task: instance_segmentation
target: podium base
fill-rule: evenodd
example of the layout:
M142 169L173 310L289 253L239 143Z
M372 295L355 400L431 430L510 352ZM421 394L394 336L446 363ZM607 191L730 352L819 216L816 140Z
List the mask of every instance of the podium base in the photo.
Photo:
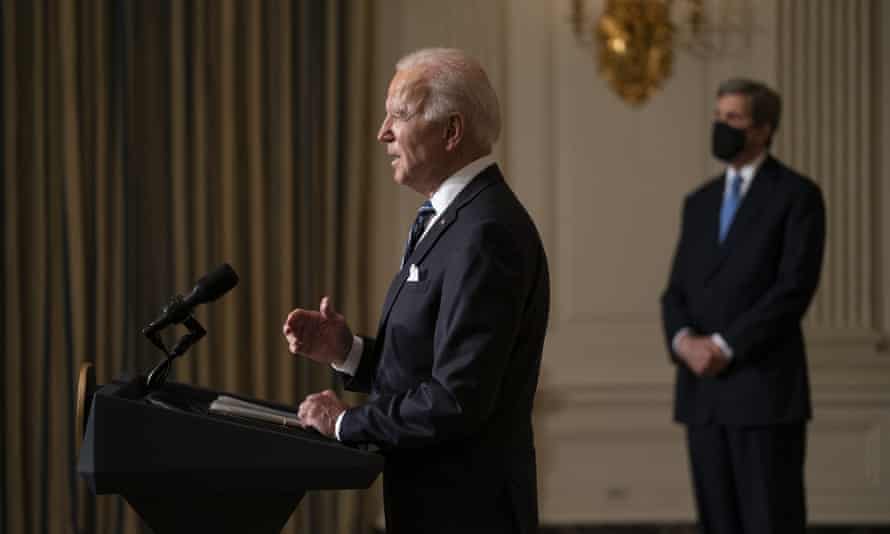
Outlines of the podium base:
M155 534L193 534L197 532L210 532L222 534L279 534L303 495L227 495L190 496L176 495L163 496L151 495L124 495L124 497L142 518Z

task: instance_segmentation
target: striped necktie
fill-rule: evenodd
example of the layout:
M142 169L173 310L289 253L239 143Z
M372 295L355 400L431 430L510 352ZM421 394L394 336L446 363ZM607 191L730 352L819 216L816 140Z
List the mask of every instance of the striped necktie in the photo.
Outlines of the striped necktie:
M428 199L419 208L415 220L411 226L405 248L400 268L404 266L407 260L413 252L421 238L426 227L427 222L437 213Z

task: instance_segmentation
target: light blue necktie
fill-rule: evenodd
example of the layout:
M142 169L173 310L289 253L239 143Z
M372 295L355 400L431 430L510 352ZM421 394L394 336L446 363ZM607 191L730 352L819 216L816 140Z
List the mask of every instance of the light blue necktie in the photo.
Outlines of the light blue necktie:
M413 251L422 236L428 221L436 212L430 201L428 199L419 207L416 218L410 229L408 238L400 267L404 267L405 263Z
M737 174L733 174L730 178L729 192L724 197L720 214L719 242L723 243L731 225L741 199L741 189L742 181L741 176Z

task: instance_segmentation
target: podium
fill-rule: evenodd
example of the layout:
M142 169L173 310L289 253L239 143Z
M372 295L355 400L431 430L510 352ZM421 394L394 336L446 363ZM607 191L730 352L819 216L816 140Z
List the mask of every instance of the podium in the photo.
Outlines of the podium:
M202 532L229 533L271 533L280 531L307 490L368 488L383 469L383 458L378 454L343 445L314 431L213 413L207 408L219 393L183 384L168 383L149 393L142 380L113 382L100 388L84 399L85 429L77 469L95 494L121 494L156 534L172 534ZM280 409L285 407L241 397L245 400Z

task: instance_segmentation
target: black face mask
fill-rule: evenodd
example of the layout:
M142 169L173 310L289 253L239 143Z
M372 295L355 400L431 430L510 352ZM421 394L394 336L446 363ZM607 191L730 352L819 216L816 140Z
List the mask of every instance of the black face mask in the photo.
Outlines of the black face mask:
M712 139L712 152L715 157L726 162L731 162L744 149L746 141L745 130L732 127L725 122L715 121L713 126Z

